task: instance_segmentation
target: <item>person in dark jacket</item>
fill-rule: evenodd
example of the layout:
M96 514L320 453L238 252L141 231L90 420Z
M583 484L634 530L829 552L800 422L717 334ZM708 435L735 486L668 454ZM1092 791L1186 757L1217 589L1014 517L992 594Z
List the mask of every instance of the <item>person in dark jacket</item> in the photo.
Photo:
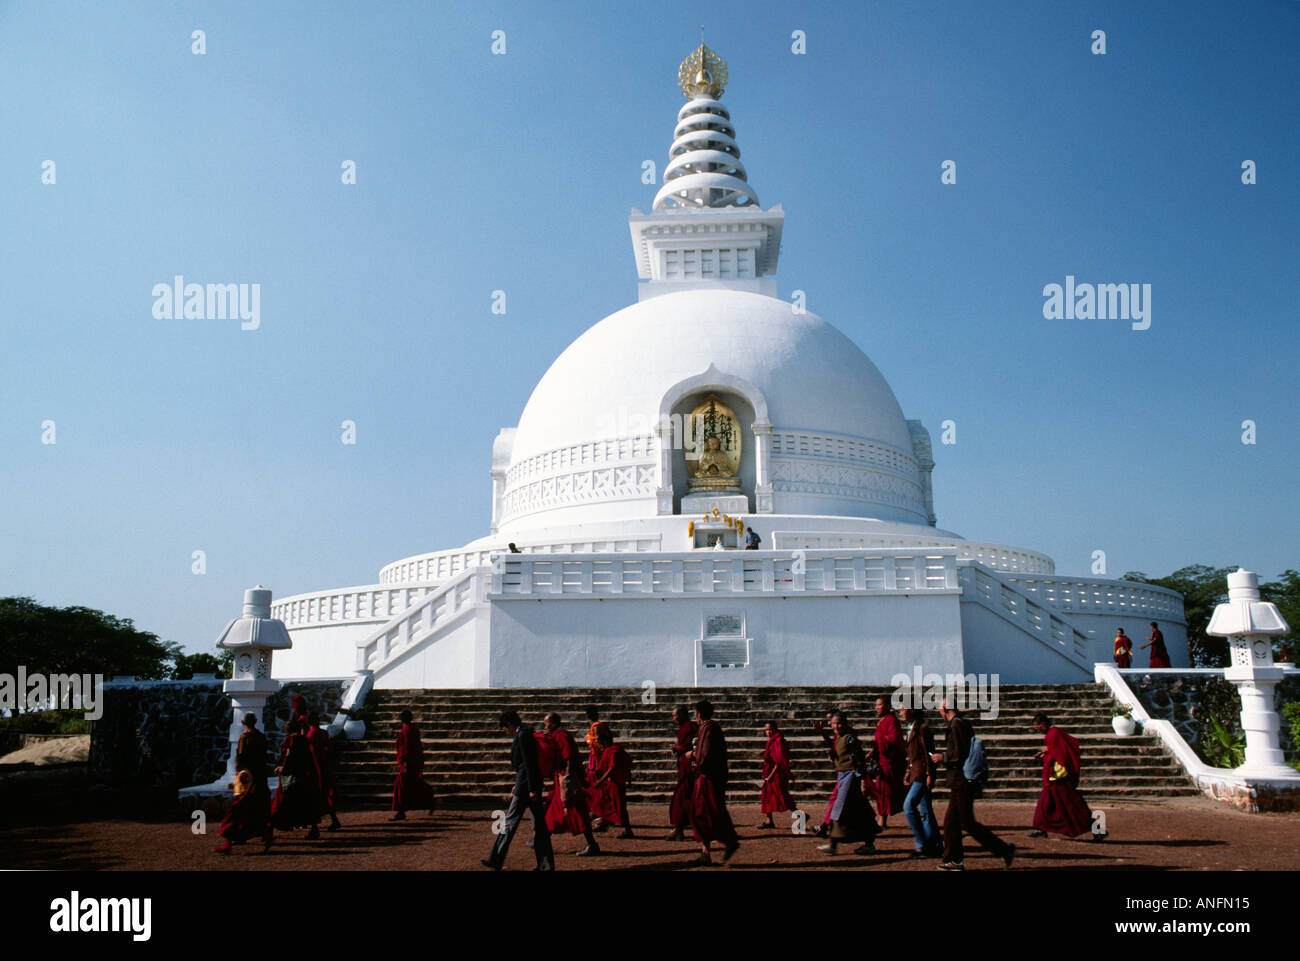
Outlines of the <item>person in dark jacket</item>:
M511 763L515 771L515 780L504 822L488 857L481 862L491 870L501 870L511 842L525 811L530 813L534 827L534 852L538 871L551 871L555 868L550 833L546 825L546 810L543 802L544 784L538 759L537 742L532 728L522 722L517 712L510 710L502 713L499 719L500 728L512 738Z
M973 808L975 788L965 777L964 766L970 752L973 733L970 723L945 699L941 705L940 712L948 723L944 754L933 754L931 758L934 763L947 762L947 782L950 794L943 824L944 857L939 866L940 870L964 871L963 832L970 834L975 841L1005 862L1010 867L1015 855L1015 845L1006 843L977 821Z

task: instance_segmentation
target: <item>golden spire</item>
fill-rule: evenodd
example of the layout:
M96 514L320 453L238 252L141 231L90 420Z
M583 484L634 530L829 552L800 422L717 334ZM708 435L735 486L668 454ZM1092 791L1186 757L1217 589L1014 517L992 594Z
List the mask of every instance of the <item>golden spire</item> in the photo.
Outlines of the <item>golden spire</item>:
M720 98L724 91L728 76L726 63L712 50L703 43L683 61L679 69L679 83L684 94L688 99L698 96L707 96L715 100Z

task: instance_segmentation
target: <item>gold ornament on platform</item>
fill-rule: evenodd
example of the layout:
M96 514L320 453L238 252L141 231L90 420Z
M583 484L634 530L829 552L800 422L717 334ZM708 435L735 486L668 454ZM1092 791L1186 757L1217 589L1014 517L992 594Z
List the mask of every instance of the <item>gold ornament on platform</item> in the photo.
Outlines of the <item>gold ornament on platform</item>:
M691 53L681 64L679 70L679 83L685 97L689 99L698 96L707 96L715 100L722 96L728 79L727 64L712 50L702 43L700 47Z

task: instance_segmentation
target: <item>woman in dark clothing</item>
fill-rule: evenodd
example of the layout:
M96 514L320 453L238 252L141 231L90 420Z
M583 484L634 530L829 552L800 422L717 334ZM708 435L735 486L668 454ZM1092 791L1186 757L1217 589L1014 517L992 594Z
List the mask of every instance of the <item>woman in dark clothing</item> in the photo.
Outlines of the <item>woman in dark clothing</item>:
M819 846L819 850L835 855L841 842L862 841L853 853L866 854L874 852L874 838L879 829L866 796L866 764L864 751L856 735L852 733L843 714L835 711L831 718L834 756L837 784L835 799L831 812L831 824L828 844Z

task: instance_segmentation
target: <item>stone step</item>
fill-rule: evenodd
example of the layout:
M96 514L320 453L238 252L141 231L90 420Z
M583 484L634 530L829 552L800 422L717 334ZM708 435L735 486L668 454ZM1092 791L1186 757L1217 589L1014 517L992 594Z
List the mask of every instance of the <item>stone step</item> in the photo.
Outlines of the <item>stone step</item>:
M809 728L831 705L846 710L869 745L874 727L874 699L892 691L880 688L657 689L655 704L643 704L639 687L613 689L542 689L374 691L371 695L367 739L348 743L340 758L338 776L343 805L388 807L394 773L393 743L401 710L412 710L422 733L427 759L426 777L443 803L500 807L513 782L508 765L508 743L495 724L500 710L511 707L535 725L548 710L559 711L585 751L586 709L594 704L636 761L629 799L634 803L666 804L676 783L676 762L666 748L676 733L667 716L674 704L688 705L705 696L712 701L728 741L733 804L757 806L763 746L762 724L770 717L782 721L795 770L794 794L819 814L833 785L822 740ZM994 778L984 793L985 799L1024 802L1036 799L1041 789L1041 764L1032 757L1042 748L1042 737L1031 729L1032 714L1043 710L1081 742L1085 767L1081 789L1091 805L1103 800L1157 799L1198 793L1178 764L1152 736L1117 739L1110 725L1112 698L1107 690L1095 684L1073 685L1007 685L999 687L999 717L983 721L976 711L966 712L987 748ZM944 724L932 711L926 716L940 750L944 741ZM943 801L948 793L940 784L934 795Z

